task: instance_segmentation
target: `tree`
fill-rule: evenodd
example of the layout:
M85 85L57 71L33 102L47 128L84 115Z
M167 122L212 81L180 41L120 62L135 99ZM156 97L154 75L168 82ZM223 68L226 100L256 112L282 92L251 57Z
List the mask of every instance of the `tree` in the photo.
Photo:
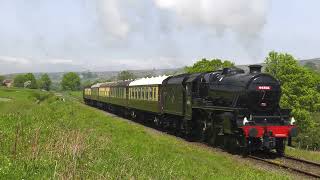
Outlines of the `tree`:
M3 84L4 79L5 81L5 77L0 75L0 86L4 85Z
M14 79L14 85L13 83L14 87L24 87L24 84L27 80L25 75L23 74L18 74L20 75L16 75Z
M39 80L39 88L41 89L45 89L43 90L49 91L51 86L52 82L49 76L48 77L48 73L47 75L46 73L42 75Z
M288 54L274 52L270 52L268 56L265 61L266 65L266 72L269 73L278 79L281 83L282 94L281 101L281 107L285 108L289 108L293 110L293 114L296 120L297 120L297 124L300 130L300 134L296 140L301 144L302 147L310 147L316 149L320 149L320 131L319 133L320 124L318 118L320 110L320 93L318 89L319 88L320 76L319 74L303 66L300 66L299 62L292 56Z
M298 61L292 56L288 54L279 53L275 52L270 52L265 62L266 64L266 72L271 74L279 80L282 86L282 92L281 105L286 108L291 108L296 116L298 116L298 120L301 127L310 125L310 113L320 111L320 94L318 90L320 77L317 73L311 71L304 67L299 65Z
M81 88L84 88L89 87L93 84L92 81L88 80L84 80L86 81L82 81L81 84Z
M91 71L87 71L80 74L83 76L83 79L90 79L98 77L97 76L97 74L95 73L89 72Z
M230 61L227 60L223 61L219 59L216 59L208 60L204 58L195 63L191 66L187 66L186 65L185 70L187 73L191 73L208 72L213 71L224 68L229 67L234 67L234 63Z
M32 89L37 89L38 87L36 78L35 78L34 74L31 73L27 73L25 76L25 80L28 81L30 81L29 85L26 87Z
M73 91L80 90L80 87L81 83L79 75L73 72L70 72L65 74L64 73L61 84L62 88L62 90L69 90Z
M118 74L117 79L120 80L124 80L135 79L136 78L134 74L129 71L125 70L127 71L123 71Z
M317 65L313 62L309 61L311 62L308 62L303 66L311 70L316 71L317 69Z

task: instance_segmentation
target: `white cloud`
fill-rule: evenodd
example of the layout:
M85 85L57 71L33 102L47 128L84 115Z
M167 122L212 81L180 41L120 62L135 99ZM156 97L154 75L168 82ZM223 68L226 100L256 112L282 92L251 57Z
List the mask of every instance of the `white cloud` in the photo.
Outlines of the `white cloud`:
M74 64L76 63L72 60L70 59L48 59L50 60L46 60L42 63L60 64Z
M25 58L19 57L2 56L0 56L0 57L0 64L1 62L3 63L7 63L18 64L27 65L25 64L30 64L31 62L30 60Z

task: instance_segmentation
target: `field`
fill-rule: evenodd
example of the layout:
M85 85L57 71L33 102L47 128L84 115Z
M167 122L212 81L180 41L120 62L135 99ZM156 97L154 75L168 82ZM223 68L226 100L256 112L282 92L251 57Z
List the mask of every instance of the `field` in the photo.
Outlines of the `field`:
M0 177L4 179L211 179L215 178L220 179L290 179L282 175L260 170L253 166L242 162L235 163L232 158L226 155L216 153L207 148L199 147L167 135L148 130L141 126L114 117L108 116L103 112L83 105L73 98L63 97L58 97L53 94L38 91L18 89L0 89Z

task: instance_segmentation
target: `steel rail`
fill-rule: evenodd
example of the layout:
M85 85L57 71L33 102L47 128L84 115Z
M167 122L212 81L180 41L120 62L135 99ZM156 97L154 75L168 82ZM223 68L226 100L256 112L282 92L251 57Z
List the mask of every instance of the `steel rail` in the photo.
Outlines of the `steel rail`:
M283 157L287 159L288 159L296 161L303 163L308 164L319 167L320 169L320 163L315 162L303 159L296 158L292 156L284 155L285 156L281 156Z
M252 159L258 160L273 165L286 169L302 174L307 176L320 179L320 175L315 174L310 172L304 171L297 168L292 167L276 162L275 162L265 159L250 155L248 157ZM298 161L301 162L305 160L299 161L300 160L301 160L300 158ZM317 164L316 162L315 164Z

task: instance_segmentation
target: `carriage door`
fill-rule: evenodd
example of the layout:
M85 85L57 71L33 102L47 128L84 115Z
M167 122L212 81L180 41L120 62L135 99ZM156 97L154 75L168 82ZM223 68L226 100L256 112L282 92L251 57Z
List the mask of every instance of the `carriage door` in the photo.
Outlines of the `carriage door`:
M191 83L187 83L186 88L185 97L184 99L186 100L185 105L185 119L191 120L192 118L192 81Z

